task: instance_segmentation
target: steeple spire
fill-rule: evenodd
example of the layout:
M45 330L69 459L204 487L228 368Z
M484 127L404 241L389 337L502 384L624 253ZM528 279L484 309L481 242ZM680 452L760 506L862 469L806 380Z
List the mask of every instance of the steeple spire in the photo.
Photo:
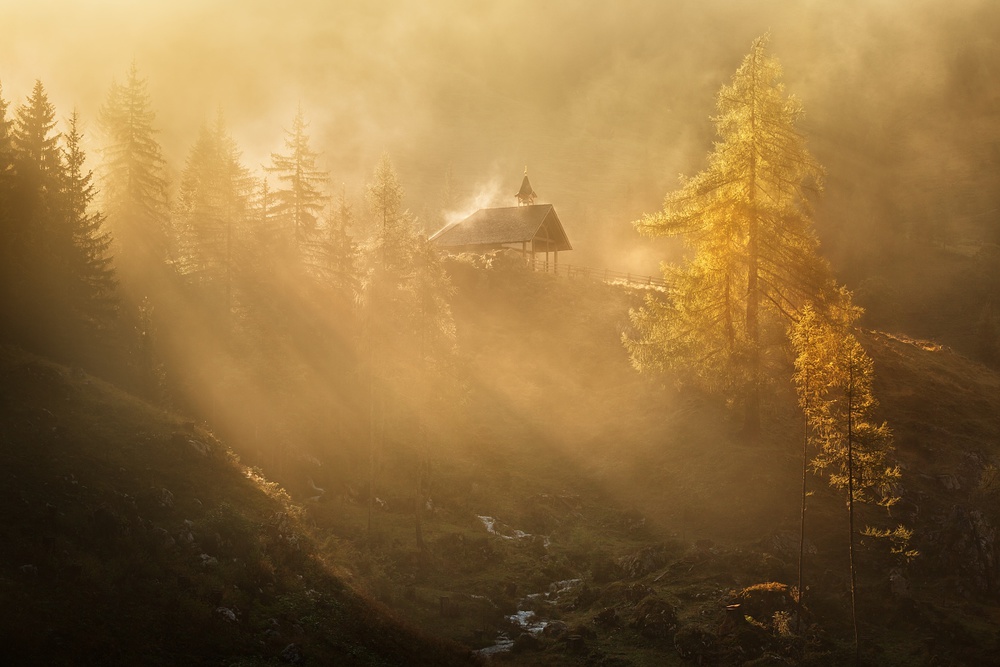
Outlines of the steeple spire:
M519 206L529 205L533 204L535 199L537 196L530 184L527 174L527 166L525 166L524 177L520 189L516 195Z

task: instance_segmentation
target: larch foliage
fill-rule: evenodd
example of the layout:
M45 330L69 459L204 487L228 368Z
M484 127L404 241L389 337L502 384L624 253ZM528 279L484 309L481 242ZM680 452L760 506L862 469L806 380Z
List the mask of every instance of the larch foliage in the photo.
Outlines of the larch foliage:
M856 503L873 503L889 507L896 501L895 491L900 477L899 467L891 464L892 436L887 424L876 420L874 414L877 403L872 391L874 365L851 329L861 310L849 306L824 317L808 304L791 330L790 338L796 354L794 379L801 407L806 417L807 436L814 444L815 455L811 463L815 471L826 476L832 486L845 492L848 518L848 542L855 652L855 664L861 664L857 599ZM910 531L901 525L891 530L868 527L863 533L869 537L890 539L892 551L908 558L915 553L908 550ZM849 296L842 290L842 303L849 303Z
M860 312L858 308L838 309L831 317L808 305L801 312L799 319L791 328L790 339L796 355L794 380L800 405L805 415L809 438L816 453L811 464L814 470L827 476L831 485L840 490L850 490L853 501L890 506L895 501L894 490L900 476L899 468L891 463L892 435L888 425L875 419L876 399L873 394L874 364L853 333L852 327Z
M746 429L752 434L759 430L759 398L764 379L765 348L777 343L766 336L771 323L791 320L805 301L823 301L833 287L827 263L818 255L818 241L812 227L808 194L819 187L822 171L807 150L805 138L796 126L804 111L797 99L785 94L779 62L766 54L767 36L756 39L730 83L718 94L715 122L719 138L709 156L707 169L690 178L682 178L681 188L665 197L662 210L646 215L634 223L639 232L650 236L680 236L691 252L680 266L663 266L670 288L666 301L651 295L643 308L630 313L636 334L623 339L635 366L642 371L650 368L683 370L713 388L744 396Z

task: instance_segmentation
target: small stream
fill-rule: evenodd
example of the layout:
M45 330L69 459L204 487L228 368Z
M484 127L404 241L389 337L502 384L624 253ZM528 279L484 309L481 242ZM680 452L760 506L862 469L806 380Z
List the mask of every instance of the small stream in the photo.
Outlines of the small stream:
M514 529L500 522L494 517L482 515L477 515L477 517L489 533L508 541L534 540L536 536L517 529ZM539 535L537 538L541 540L544 547L548 548L550 541L549 537L544 535Z
M570 579L551 583L546 592L530 594L521 599L518 605L519 610L505 619L522 631L536 636L541 634L549 623L548 619L538 615L534 609L547 605L555 606L560 602L563 595L578 588L582 583L582 579ZM514 644L514 639L506 632L501 631L497 635L494 644L474 652L486 657L510 651Z
M512 615L506 616L506 620L519 631L515 636L525 632L538 637L550 622L535 611L549 605L557 605L562 595L580 586L582 579L569 579L552 583L545 592L530 594L521 599L518 604L518 610ZM548 536L540 535L536 536L508 526L491 516L477 515L487 532L507 541L522 541L539 540L546 549L551 544ZM486 657L510 651L513 647L515 640L508 632L500 631L492 645L474 652Z

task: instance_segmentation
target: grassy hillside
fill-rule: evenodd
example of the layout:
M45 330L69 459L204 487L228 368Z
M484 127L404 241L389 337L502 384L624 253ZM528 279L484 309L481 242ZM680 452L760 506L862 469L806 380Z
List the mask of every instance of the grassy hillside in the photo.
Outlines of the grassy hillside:
M0 470L2 475L0 559L0 661L7 665L70 664L130 665L223 664L354 664L358 665L463 664L469 661L461 649L424 638L344 584L323 561L301 519L301 512L280 489L240 466L228 449L205 431L78 372L6 347L0 349Z
M375 509L376 546L359 578L380 598L429 631L481 649L512 640L513 648L492 658L519 664L745 664L844 664L852 659L845 499L811 474L805 567L805 609L799 612L792 598L797 572L802 423L790 387L777 382L768 400L765 436L757 445L741 441L738 421L716 399L673 387L669 378L646 378L631 371L618 340L628 310L642 295L617 288L535 274L473 269L460 262L451 267L457 289L455 311L471 394L464 431L435 442L429 506L423 518L424 552L414 545L411 458L387 456L385 506ZM864 340L876 364L881 413L896 432L898 462L903 466L902 500L890 516L878 508L863 508L860 523L891 527L901 522L915 529L911 545L921 553L909 563L891 553L888 541L862 537L858 561L864 662L877 665L988 664L996 650L997 584L995 540L1000 404L997 374L940 346L872 332ZM367 516L362 504L348 500L311 509L315 521L334 535L360 544ZM547 629L520 623L530 611ZM494 534L479 516L495 518ZM743 616L726 609L740 603Z
M820 477L810 476L803 607L796 606L802 424L789 386L777 381L767 400L765 435L756 445L741 441L738 421L718 399L675 386L670 378L638 376L631 368L618 338L642 293L609 286L457 260L450 263L464 398L425 440L428 462L423 470L416 437L391 437L380 456L371 533L362 471L336 468L336 450L313 471L325 494L292 498L241 464L213 435L85 375L6 347L0 353L3 538L0 543L4 664L457 664L469 661L467 649L485 650L484 660L523 665L846 664L852 656L844 501ZM876 365L880 414L893 428L904 479L892 516L877 508L863 510L861 524L910 526L919 556L908 562L893 556L886 541L863 537L858 558L863 659L869 665L991 664L998 647L1000 572L996 542L1000 510L1000 375L935 343L869 331L863 340ZM420 497L422 549L416 540L415 491L422 474L426 488Z

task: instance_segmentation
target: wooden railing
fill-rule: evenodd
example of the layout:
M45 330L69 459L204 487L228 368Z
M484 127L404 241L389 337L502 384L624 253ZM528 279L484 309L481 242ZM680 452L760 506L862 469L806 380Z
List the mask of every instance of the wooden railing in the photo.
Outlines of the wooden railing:
M549 273L569 278L575 278L593 280L609 283L621 283L641 287L666 288L669 284L661 277L626 272L622 272L574 265L561 262L557 264L552 261L547 262L543 259L535 258L532 269L539 272Z

